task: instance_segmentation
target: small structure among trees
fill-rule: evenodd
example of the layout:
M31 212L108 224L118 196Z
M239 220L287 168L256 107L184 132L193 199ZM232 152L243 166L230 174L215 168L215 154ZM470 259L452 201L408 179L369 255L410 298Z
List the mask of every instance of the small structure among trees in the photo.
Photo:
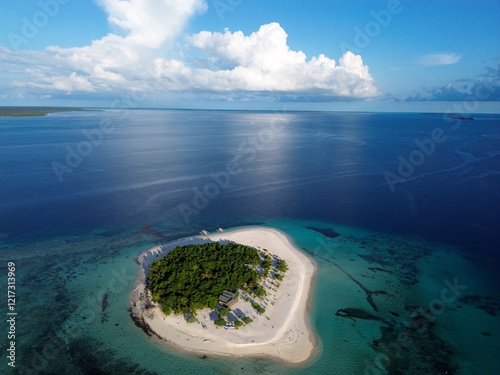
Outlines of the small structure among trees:
M224 293L219 296L219 301L218 299L219 304L223 307L228 308L235 304L237 301L237 296L235 292L233 292L226 290Z
M194 313L204 307L215 308L219 302L219 298L223 295L223 303L226 304L235 299L235 293L230 291L239 289L246 285L255 285L260 277L259 273L245 265L250 264L256 267L261 259L256 249L243 245L231 243L223 245L217 242L194 245L178 246L170 251L166 257L156 260L151 264L148 276L148 283L153 300L160 303L165 314Z

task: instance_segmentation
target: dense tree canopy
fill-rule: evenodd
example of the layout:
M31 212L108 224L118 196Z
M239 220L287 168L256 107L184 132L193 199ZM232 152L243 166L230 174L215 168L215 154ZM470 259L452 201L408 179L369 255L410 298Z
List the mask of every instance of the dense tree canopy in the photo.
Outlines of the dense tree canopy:
M152 263L148 275L148 281L154 300L161 303L164 314L193 312L204 307L215 308L220 294L227 290L238 290L245 284L252 287L256 286L260 275L253 269L258 265L260 258L258 251L253 248L237 244L228 244L224 245L215 242L198 245L178 246L169 252L167 256Z

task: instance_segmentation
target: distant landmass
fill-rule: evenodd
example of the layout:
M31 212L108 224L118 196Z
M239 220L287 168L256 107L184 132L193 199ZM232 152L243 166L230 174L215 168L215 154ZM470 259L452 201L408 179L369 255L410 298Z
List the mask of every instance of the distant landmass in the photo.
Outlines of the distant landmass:
M421 115L440 116L447 117L451 117L452 119L465 120L474 120L474 118L469 116L460 115L455 113L446 113L432 112L428 112L430 113L424 112L426 113L420 113Z
M473 120L475 119L471 117L459 116L453 116L452 119L465 120Z
M89 111L86 109L74 107L0 107L0 117L33 117L44 116L50 113L68 112L81 111Z

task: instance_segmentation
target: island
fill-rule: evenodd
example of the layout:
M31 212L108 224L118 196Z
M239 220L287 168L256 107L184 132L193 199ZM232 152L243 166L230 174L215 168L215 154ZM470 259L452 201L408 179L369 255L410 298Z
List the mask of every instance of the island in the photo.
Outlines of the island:
M283 232L268 227L245 227L231 230L191 237L151 248L141 253L136 260L140 268L135 287L131 295L131 315L135 322L146 332L157 337L168 346L206 356L251 356L270 357L291 364L303 363L313 356L318 341L310 324L308 310L316 264L305 254L297 248Z
M465 116L455 115L457 116L453 116L452 119L457 120L474 120L474 118L472 117Z
M0 107L0 117L38 117L45 116L50 113L70 112L81 111L88 111L87 109L70 107Z

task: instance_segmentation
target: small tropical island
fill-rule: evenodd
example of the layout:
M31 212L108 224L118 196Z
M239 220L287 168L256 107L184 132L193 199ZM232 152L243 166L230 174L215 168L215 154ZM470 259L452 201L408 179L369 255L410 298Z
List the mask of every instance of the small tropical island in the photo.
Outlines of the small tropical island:
M140 254L137 260L141 267L136 287L131 296L131 314L136 324L149 334L153 334L171 346L205 355L270 356L289 363L300 363L306 361L312 354L317 342L310 326L307 306L310 295L311 283L316 267L310 259L293 245L285 234L274 229L261 227L239 229L193 237L152 248Z

